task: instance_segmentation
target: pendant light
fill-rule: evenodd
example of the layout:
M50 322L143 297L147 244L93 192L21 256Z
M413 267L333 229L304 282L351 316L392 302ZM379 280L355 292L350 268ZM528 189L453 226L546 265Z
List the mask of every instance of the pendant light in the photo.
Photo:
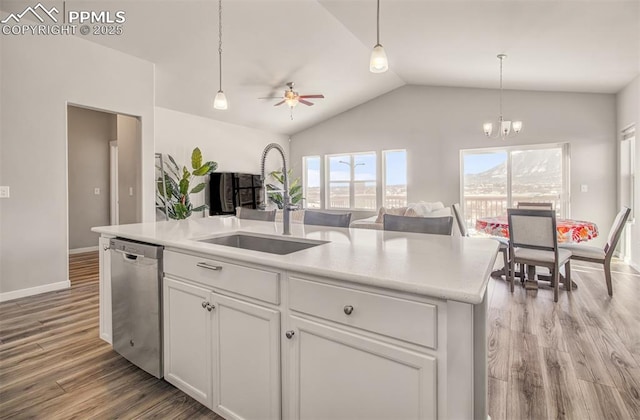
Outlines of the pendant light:
M214 101L214 108L220 110L224 110L228 109L228 102L225 94L222 89L222 0L218 0L219 18L219 42L218 46L219 62L219 90L216 95Z
M513 127L513 133L518 134L522 129L522 121L514 121L504 120L503 115L503 61L507 58L507 54L500 54L496 57L500 60L500 105L498 121L498 125L499 131L494 138L501 137L503 140L511 134L511 130ZM493 123L489 122L483 124L483 131L487 137L492 137L493 127Z
M388 60L384 48L380 43L380 0L377 0L377 42L373 49L370 60L370 71L373 73L382 73L388 71Z

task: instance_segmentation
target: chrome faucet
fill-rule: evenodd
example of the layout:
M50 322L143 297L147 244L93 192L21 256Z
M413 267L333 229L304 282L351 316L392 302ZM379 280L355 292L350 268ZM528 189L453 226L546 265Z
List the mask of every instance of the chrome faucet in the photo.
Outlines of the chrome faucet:
M291 235L290 230L290 212L291 210L289 192L289 184L288 179L287 166L284 149L278 143L269 143L262 152L261 161L261 178L260 178L264 192L264 200L262 206L263 210L265 208L268 197L265 182L265 161L268 154L272 149L276 149L282 157L283 165L282 169L283 173L283 189L284 187L283 196L283 235Z

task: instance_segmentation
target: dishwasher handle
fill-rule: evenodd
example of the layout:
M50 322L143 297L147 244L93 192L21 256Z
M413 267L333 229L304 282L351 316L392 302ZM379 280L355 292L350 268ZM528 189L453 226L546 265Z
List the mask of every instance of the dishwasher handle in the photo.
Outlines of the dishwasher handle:
M123 255L123 259L131 261L136 261L144 259L144 255L139 254L129 253L119 249L113 249L114 251L119 253Z

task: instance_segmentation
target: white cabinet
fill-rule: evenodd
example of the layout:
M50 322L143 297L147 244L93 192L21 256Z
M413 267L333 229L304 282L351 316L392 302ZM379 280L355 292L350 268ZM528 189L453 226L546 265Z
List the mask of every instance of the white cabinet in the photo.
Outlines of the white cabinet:
M111 297L111 255L109 249L110 238L104 236L99 238L99 326L100 338L112 345L112 320Z
M361 335L290 315L286 333L289 358L288 419L432 419L437 417L436 402L436 361L434 357L377 341Z
M280 389L280 311L270 309L213 293L211 298L215 307L213 316L214 402L213 409L227 419L279 419L281 410Z
M180 281L165 277L163 283L164 375L165 379L207 407L211 407L213 402L212 389L212 334L211 321L213 308L210 302L211 294L210 290Z
M164 315L164 375L166 380L227 419L281 419L280 315L278 310L221 294L219 290L241 292L249 299L279 301L277 273L215 260L167 251L165 255L165 273L163 289ZM257 282L257 288L246 287Z

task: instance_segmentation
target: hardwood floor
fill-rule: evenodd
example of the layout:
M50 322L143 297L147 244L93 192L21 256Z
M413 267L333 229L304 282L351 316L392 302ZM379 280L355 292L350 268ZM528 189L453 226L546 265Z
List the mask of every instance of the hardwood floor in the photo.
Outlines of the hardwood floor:
M554 304L552 288L529 291L517 286L513 296L503 280L490 279L489 311L489 411L493 420L512 419L640 419L640 275L621 263L613 267L614 297L608 298L601 266L573 263L572 276L580 288L572 293L561 291L559 303ZM221 419L212 412L164 381L158 380L135 367L112 350L110 346L98 338L98 253L72 255L69 262L72 287L66 290L0 303L0 418L44 418L48 419L93 418L202 418Z
M0 418L84 419L99 418L222 419L208 409L170 385L133 366L98 337L98 252L72 255L69 260L71 288L64 290L0 303Z
M553 291L550 287L527 291L518 285L512 295L505 280L491 279L489 300L489 409L492 420L515 419L640 419L640 274L620 262L613 265L614 298L608 296L601 265L573 262L571 276L580 288L570 293L561 290L558 304L553 303Z

